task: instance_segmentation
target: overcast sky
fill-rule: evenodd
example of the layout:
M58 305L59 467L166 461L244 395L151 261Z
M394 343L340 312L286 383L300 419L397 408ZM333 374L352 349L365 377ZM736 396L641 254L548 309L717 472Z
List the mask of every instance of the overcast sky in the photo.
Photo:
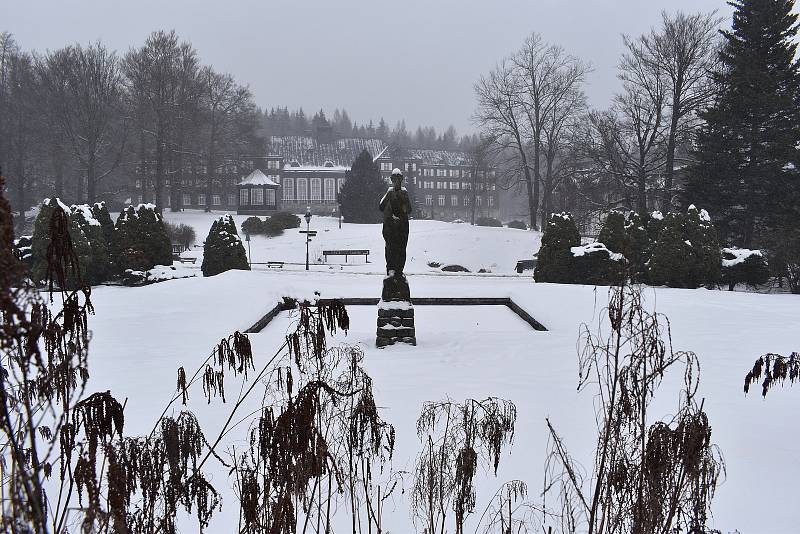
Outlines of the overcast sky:
M181 38L192 41L203 62L230 74L250 87L259 106L303 107L308 115L321 108L331 113L335 107L346 108L352 119L360 123L383 116L391 124L404 117L410 130L419 125L433 125L440 131L452 123L461 134L476 130L469 119L474 109L473 83L501 58L519 48L528 34L538 31L548 41L560 44L569 52L593 63L587 91L591 105L604 108L618 87L615 70L621 49L621 33L640 34L659 22L661 10L710 11L717 8L729 26L730 8L720 0L223 0L0 0L0 29L12 32L23 49L43 51L76 42L85 44L98 38L121 53L142 44L151 30L175 29Z

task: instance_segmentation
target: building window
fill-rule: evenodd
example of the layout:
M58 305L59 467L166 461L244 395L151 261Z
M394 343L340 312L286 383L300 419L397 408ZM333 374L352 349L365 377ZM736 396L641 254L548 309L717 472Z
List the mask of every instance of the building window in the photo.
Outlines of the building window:
M307 182L307 178L298 178L296 182L296 200L300 201L304 201L308 199Z
M251 205L264 205L264 188L253 188L251 191Z
M459 189L460 183L461 182L450 182L450 189L457 190Z
M221 204L221 195L217 194L213 194L215 195L212 195L212 205L216 206L220 206Z
M482 205L482 197L480 196L476 196L475 199L477 207Z
M227 198L227 202L229 206L234 206L236 203L236 198L235 194L228 194Z
M290 201L294 199L294 179L290 178L286 178L283 182L282 196L284 200Z
M266 189L266 205L271 207L275 207L276 205L276 198L275 189Z
M139 189L140 188L142 187L142 181L140 179L136 179L138 180L135 180L135 188Z
M466 207L470 205L470 198L469 196L465 196L464 199L464 206Z
M321 200L321 178L311 178L311 201L317 201Z
M345 179L343 178L339 178L337 181L337 194L340 193L344 185L345 181Z
M198 205L203 206L207 205L206 204L206 195L201 193L202 194L198 194L198 199L197 201Z
M436 172L436 176L441 177L446 176L447 174L447 170L445 169L437 169Z
M191 199L191 195L189 194L183 194L182 197L182 205L185 206L190 206L192 202Z
M336 197L335 190L335 179L331 178L326 178L324 181L324 200L329 201L334 201Z
M277 184L280 184L280 176L278 175L269 175L266 177L270 179L273 181Z
M138 198L138 202L136 203L141 204L143 201L143 195L140 194L136 197Z
M412 171L416 171L417 169L416 163L412 163Z
M240 189L239 194L239 203L241 206L245 206L249 205L249 193L248 189Z
M471 170L464 170L463 173L463 178L471 178Z
M392 171L392 163L390 162L381 162L381 170L384 171Z
M439 195L438 198L438 205L440 206L444 206L445 204L445 195Z
M494 205L494 197L490 196L488 198L488 205L489 207L493 207Z
M471 184L468 182L462 182L462 189L467 190L471 189Z
M267 168L270 169L279 169L279 160L268 160L267 164Z
M459 205L458 200L458 196L456 195L451 195L451 205L455 207Z
M428 206L432 206L433 202L433 196L431 195L426 195L425 198L425 204Z

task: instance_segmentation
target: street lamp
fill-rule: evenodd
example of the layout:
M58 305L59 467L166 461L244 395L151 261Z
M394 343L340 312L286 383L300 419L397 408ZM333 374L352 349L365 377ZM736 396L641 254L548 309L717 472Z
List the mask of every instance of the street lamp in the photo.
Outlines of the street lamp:
M304 217L307 224L306 239L306 264L305 266L306 270L309 270L309 245L311 238L310 231L309 233L310 222L312 215L310 210L310 206L308 206L307 211Z

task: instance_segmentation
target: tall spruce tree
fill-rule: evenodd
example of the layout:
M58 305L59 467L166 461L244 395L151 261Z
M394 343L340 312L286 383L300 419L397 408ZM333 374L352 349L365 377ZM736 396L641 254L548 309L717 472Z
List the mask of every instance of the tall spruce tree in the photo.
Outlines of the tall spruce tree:
M715 218L723 241L748 247L775 229L799 224L797 215L800 186L797 169L798 147L800 135L800 64L795 58L798 14L792 13L794 0L733 0L728 3L735 8L732 30L722 32L724 44L719 56L721 67L716 77L719 91L712 106L701 114L705 122L697 138L696 162L691 171L686 193L686 202L705 206Z
M377 223L381 221L381 214L378 205L388 186L381 176L379 168L368 151L364 149L353 163L351 168L346 174L346 180L339 194L339 201L344 222L355 223Z

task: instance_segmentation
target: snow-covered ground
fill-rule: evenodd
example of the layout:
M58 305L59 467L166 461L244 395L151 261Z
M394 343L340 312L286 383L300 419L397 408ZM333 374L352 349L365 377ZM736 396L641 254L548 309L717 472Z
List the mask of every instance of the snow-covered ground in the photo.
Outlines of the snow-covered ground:
M530 277L426 274L425 261L452 261L474 268L481 265L511 266L526 242L531 251L534 233L423 221L413 223L410 245L412 295L419 297L510 296L550 330L535 332L505 308L483 307L449 308L416 306L417 347L397 346L381 350L374 348L376 308L366 306L351 306L352 328L344 340L362 345L384 417L398 429L394 468L410 470L419 445L413 425L424 400L504 397L516 402L519 416L513 450L502 458L497 478L485 473L478 482L478 514L504 480L525 479L534 497L541 486L547 436L544 418L549 416L576 457L588 466L594 434L592 393L577 393L577 337L580 323L594 322L607 300L607 288L532 283ZM796 531L795 501L800 477L800 444L795 424L799 390L775 390L765 402L755 393L743 396L743 377L757 356L768 351L785 354L798 349L800 302L797 296L646 288L647 303L670 317L675 348L697 352L702 366L701 390L713 429L713 440L722 448L727 464L727 477L713 502L713 526L723 532L780 533ZM312 271L233 271L209 278L188 278L139 288L99 287L93 293L97 315L90 319L94 335L90 352L91 390L110 390L118 399L127 399L126 428L129 433L147 433L174 391L177 368L196 369L220 338L251 325L283 296L311 297L316 290L324 297L378 297L382 285L379 271L381 239L378 226L335 229L332 221L316 217L311 224L322 230L317 245L368 247L378 254L360 273L315 267ZM281 315L261 333L253 335L256 364L272 355L281 342L290 319ZM302 241L291 231L284 236L259 242L262 259L298 260ZM212 435L219 429L230 405L207 404L198 391L190 398L190 406ZM223 471L215 473L214 484L226 490L223 510L212 522L210 532L229 532L238 508ZM386 511L385 526L391 532L411 532L406 492ZM666 388L661 393L652 412L669 415L677 400L677 391Z
M407 253L407 273L441 272L428 266L430 262L461 265L473 272L484 269L493 273L513 274L517 260L531 257L539 248L541 234L537 232L506 228L480 227L467 224L425 220L411 220ZM310 262L316 264L313 268L365 273L381 273L384 268L384 246L380 224L364 225L343 223L341 230L335 217L313 216L309 229L319 231L310 244ZM251 236L250 247L251 263L278 261L287 262L286 269L304 269L305 255L305 241L299 230L306 230L306 224L303 220L301 228L286 230L283 235L275 237ZM165 212L165 219L176 224L187 224L195 228L198 246L184 254L202 258L202 245L214 220L225 212L205 213L196 209L177 213ZM370 263L366 263L364 256L348 257L346 264L344 256L331 256L324 264L322 251L331 249L368 249ZM244 240L241 224L248 216L234 215L240 237ZM255 265L253 269L262 269L267 267Z

